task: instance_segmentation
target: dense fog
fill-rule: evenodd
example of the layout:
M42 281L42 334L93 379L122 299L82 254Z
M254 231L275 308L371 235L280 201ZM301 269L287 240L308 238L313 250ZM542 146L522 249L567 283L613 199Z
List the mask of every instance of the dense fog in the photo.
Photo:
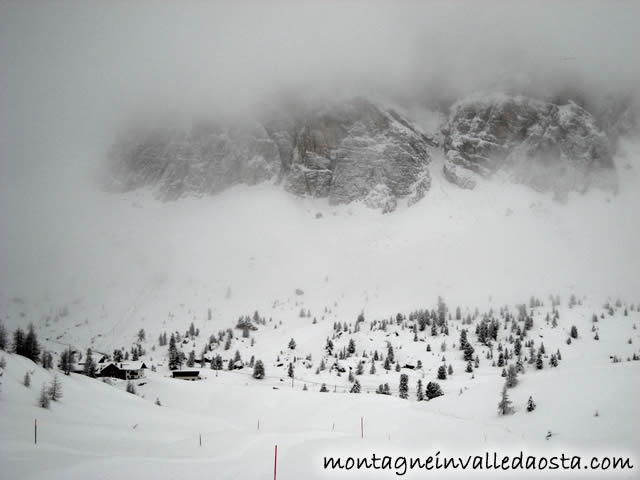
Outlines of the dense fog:
M79 252L88 217L98 222L99 212L92 216L89 192L102 188L97 177L116 132L138 117L150 122L177 121L203 113L218 118L250 114L274 101L293 97L307 99L360 95L381 98L405 107L446 108L455 100L471 92L521 93L545 99L572 99L595 106L611 95L633 102L637 98L640 65L635 50L640 43L639 2L359 2L158 2L4 1L0 3L0 235L3 285L14 285L11 276L23 275L27 281L38 270L39 258L64 265L70 252ZM49 253L41 245L62 245ZM21 257L30 266L22 270Z

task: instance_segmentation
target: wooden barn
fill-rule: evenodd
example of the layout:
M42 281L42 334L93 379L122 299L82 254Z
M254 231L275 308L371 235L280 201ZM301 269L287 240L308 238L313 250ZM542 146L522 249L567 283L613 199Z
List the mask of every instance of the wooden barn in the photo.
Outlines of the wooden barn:
M147 367L144 362L138 361L133 362L120 362L116 363L112 362L107 363L99 372L97 376L104 377L108 377L117 378L125 380L139 379L144 377L144 371Z

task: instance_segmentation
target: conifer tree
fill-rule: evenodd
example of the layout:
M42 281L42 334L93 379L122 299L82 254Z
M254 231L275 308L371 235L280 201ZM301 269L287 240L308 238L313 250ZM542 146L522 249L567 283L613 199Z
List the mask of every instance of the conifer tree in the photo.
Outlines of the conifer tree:
M48 388L47 393L50 400L57 401L62 397L62 386L59 380L57 375L55 375L51 383Z
M513 365L509 365L509 366L506 373L506 381L505 383L508 388L512 388L516 386L518 382L517 377L517 372L518 374L516 367Z
M13 352L19 355L24 355L25 350L24 346L25 342L25 333L21 328L17 328L13 334L13 342L12 344Z
M358 380L356 379L353 384L352 388L350 389L350 393L360 393L361 391L361 386Z
M390 370L391 368L389 357L390 356L387 356L384 361L383 366L384 369L386 370Z
M513 413L513 409L511 400L510 400L507 392L507 388L506 383L503 387L500 401L498 405L498 411L500 415L507 415Z
M323 392L328 392L328 390L325 383L324 382L321 386L320 390L318 391L325 393Z
M186 363L187 367L191 368L194 366L195 362L195 351L193 350L192 349L189 353L189 355Z
M263 379L265 375L265 369L262 360L256 360L254 364L253 377L253 378L258 379Z
M180 368L182 363L181 358L178 352L176 345L176 340L174 335L172 334L170 338L168 351L169 359L168 365L170 370L176 370Z
M474 347L470 344L472 343L467 342L464 348L464 360L466 361L473 360Z
M536 406L535 402L533 401L532 396L530 396L527 403L527 412L531 412L535 410Z
M440 380L446 380L447 376L446 367L443 365L441 365L438 369L438 370L437 378Z
M542 357L540 353L539 352L536 361L536 368L540 370L541 369L543 369L543 365L544 366Z
M571 338L576 339L578 338L578 331L576 326L574 324L571 328L570 334Z
M5 351L7 350L7 345L8 347L7 340L7 333L6 329L1 321L0 322L0 350Z
M26 370L23 381L23 385L26 387L30 387L31 383L31 380L30 373L27 371Z
M50 405L50 399L48 393L47 388L45 384L43 384L40 393L38 400L38 405L42 408L48 409Z
M58 366L59 369L62 370L65 375L69 375L72 367L72 357L73 355L70 347L69 347L63 351L60 356L60 360Z
M90 377L94 378L96 375L96 371L97 369L96 364L92 356L92 349L88 348L86 353L85 360L83 368L83 374Z
M347 351L349 355L351 355L355 354L356 350L356 345L354 340L352 339L350 339L348 345Z
M425 393L426 397L430 400L439 396L440 396L444 395L438 383L434 382L428 382Z
M401 374L400 378L399 389L399 397L402 399L407 399L408 397L408 375L406 374Z
M22 355L30 359L35 362L37 362L40 355L40 348L34 328L33 324L29 324L28 330L26 335L24 339L23 351Z
M424 393L423 389L422 380L420 379L418 379L417 384L417 388L416 397L418 401L423 401L424 399Z
M288 371L287 373L288 377L293 378L294 376L294 368L293 363L289 363L288 367Z
M289 342L288 347L289 349L294 350L296 347L296 343L294 339L292 337Z

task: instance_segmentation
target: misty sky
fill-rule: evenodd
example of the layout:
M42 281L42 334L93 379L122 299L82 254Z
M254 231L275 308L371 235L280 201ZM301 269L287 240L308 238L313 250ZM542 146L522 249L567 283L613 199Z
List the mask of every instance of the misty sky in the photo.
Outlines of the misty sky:
M640 2L473 2L292 2L0 1L0 230L1 257L9 257L7 246L47 237L47 224L73 221L75 207L84 201L83 192L97 188L95 170L104 164L106 151L117 130L134 116L177 119L199 113L220 116L247 112L280 96L293 94L304 97L371 95L407 105L436 106L475 91L521 92L546 98L573 91L596 100L607 94L637 95L640 75L637 48L640 43Z

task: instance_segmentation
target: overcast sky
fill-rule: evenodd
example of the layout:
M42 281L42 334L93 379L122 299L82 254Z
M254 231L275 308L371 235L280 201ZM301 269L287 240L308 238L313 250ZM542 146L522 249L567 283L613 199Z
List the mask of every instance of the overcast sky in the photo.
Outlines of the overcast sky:
M568 88L596 95L637 90L640 2L332 2L180 2L2 1L0 5L0 172L4 183L58 172L62 166L71 165L73 172L96 161L113 135L113 129L132 114L143 112L171 116L202 110L210 112L241 111L282 91L308 96L327 94L376 94L407 102L431 104L477 90L509 90L549 96Z

